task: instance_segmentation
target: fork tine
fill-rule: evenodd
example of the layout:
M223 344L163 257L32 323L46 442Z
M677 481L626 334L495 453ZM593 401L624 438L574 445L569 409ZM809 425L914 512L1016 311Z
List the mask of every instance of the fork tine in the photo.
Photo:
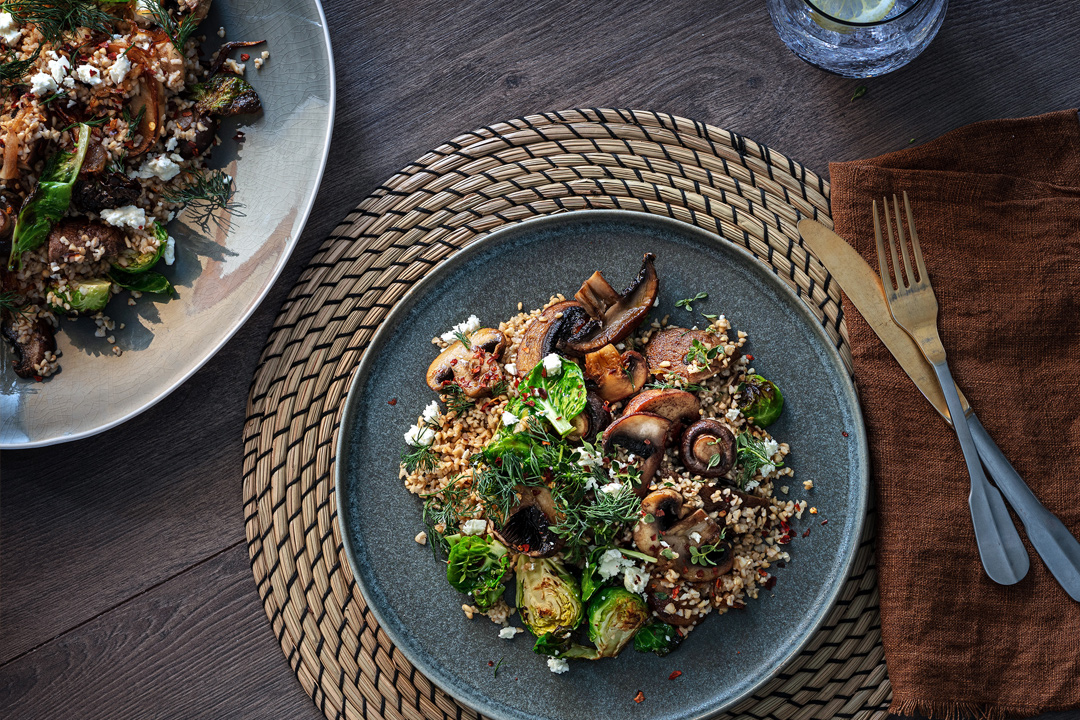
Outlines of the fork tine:
M911 237L915 263L919 274L919 283L928 282L928 277L925 265L923 259L914 222L909 200L905 190L903 194L909 229Z
M887 295L892 294L894 290L892 279L889 272L885 253L876 200L873 203L873 218L878 260L879 264L879 272L883 287Z
M897 291L906 287L902 277L902 272L897 254L897 250L893 234L893 224L890 216L887 198L883 198L884 213L886 229L888 236Z
M902 257L906 273L906 283L908 287L915 285L914 275L907 248L907 243L903 227L903 221L896 195L894 193L893 200L898 237L900 255ZM897 274L900 274L898 269Z

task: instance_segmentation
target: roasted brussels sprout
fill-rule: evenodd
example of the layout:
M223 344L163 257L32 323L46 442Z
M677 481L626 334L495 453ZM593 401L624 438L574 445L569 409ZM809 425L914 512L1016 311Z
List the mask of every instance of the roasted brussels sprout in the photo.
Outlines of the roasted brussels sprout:
M159 246L156 251L143 253L131 259L126 266L115 265L113 266L124 272L131 273L139 273L147 271L155 265L165 252L168 244L168 234L164 227L155 222L152 225L152 229L159 242Z
M583 617L583 609L578 582L559 561L551 558L534 558L520 554L515 567L517 582L516 604L526 628L538 637L562 627L573 631L581 622Z
M221 73L215 75L204 83L196 85L192 88L198 112L224 117L242 114L256 113L261 110L261 102L254 88L240 76L228 73Z
M682 637L675 627L662 622L652 622L641 628L634 637L634 649L639 652L653 652L662 657L675 650L682 641Z
M554 631L546 633L538 638L533 649L537 654L570 659L574 658L594 660L602 656L594 649L572 642L572 631L566 628L558 628Z
M50 292L50 307L55 311L61 313L71 313L94 312L98 311L105 307L110 297L110 280L105 278L97 278L78 281L70 281L62 287L53 286Z
M752 419L753 423L759 427L766 427L774 422L781 414L784 400L779 388L771 381L759 375L752 375L739 387L739 391L742 395L742 411L744 415Z
M501 598L504 588L504 580L510 568L510 559L507 548L492 538L476 536L450 535L446 539L450 546L447 569L447 577L450 585L459 591L471 594L475 605L482 611L488 610Z
M635 634L649 620L649 610L644 600L638 595L621 588L607 587L597 592L590 603L588 610L588 633L590 641L596 646L600 657L615 657L631 641Z

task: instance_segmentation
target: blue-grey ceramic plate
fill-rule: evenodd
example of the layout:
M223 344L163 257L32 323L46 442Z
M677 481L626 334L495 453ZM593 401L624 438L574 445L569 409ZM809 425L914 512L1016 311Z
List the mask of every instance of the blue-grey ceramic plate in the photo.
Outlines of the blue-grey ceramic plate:
M246 75L261 97L264 112L223 121L218 133L223 142L211 152L210 165L225 168L235 179L234 209L201 226L194 212L184 213L168 227L176 242L176 262L166 270L178 293L168 302L147 294L134 306L126 305L127 293L115 297L105 311L115 321L114 343L95 337L93 320L66 321L57 337L62 371L42 383L19 379L11 368L12 350L0 341L0 448L27 448L72 440L97 433L135 416L170 393L212 357L244 323L274 283L299 238L318 189L328 151L334 115L334 71L325 18L317 0L216 0L198 32L207 36L207 51L221 43L215 31L225 26L228 40L267 40L251 54L268 50L271 56L260 71L248 61ZM239 129L245 134L242 146L233 139ZM120 357L111 353L113 343L122 350Z
M838 595L855 555L867 503L868 465L865 435L854 389L834 348L810 311L771 271L744 251L708 233L676 221L627 211L584 211L541 218L501 230L463 250L414 287L387 318L361 362L348 397L339 441L336 493L345 546L355 576L380 625L417 668L452 695L492 719L705 718L733 705L775 674L811 637ZM694 303L694 312L725 313L737 329L748 331L754 368L778 383L785 395L784 415L769 430L792 448L789 465L796 470L789 499L807 499L819 512L794 523L799 536L788 546L793 560L775 573L779 582L742 610L708 618L676 652L663 659L626 650L617 658L594 662L572 660L569 673L553 675L525 632L509 642L486 617L468 621L459 607L467 600L447 585L444 566L412 538L422 529L419 499L406 491L397 476L402 435L434 396L424 383L425 370L436 354L429 340L474 313L489 326L515 314L519 301L526 308L541 307L554 292L571 295L594 270L602 270L615 287L623 287L640 268L642 254L654 251L660 282L660 309L674 324L691 325L696 319L675 302L706 290L708 299ZM814 490L804 492L802 480L814 480ZM673 669L684 672L676 681L667 680ZM490 663L501 663L497 678ZM632 701L643 690L645 702Z

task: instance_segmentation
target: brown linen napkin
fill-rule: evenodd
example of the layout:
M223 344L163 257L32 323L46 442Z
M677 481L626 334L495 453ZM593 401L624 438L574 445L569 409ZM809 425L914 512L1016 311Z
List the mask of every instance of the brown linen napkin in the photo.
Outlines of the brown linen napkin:
M907 190L928 270L940 304L939 327L953 373L986 428L1043 504L1080 536L1080 148L1080 121L1075 110L1029 118L983 122L955 130L930 143L872 159L830 165L835 228L876 268L871 201ZM1032 567L1022 582L1008 588L992 582L981 569L967 503L969 480L957 438L916 389L859 314L845 299L844 307L870 445L878 512L877 552L883 643L893 693L892 712L944 718L964 713L980 717L1027 716L1080 706L1080 604L1069 599L1026 540Z

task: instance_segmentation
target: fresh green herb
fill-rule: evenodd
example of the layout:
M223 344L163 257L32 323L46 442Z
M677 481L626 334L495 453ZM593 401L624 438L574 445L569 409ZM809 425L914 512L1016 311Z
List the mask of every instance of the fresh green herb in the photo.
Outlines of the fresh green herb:
M187 183L178 189L162 192L162 198L168 202L186 205L189 211L193 211L196 224L205 229L217 210L222 210L231 215L240 215L238 210L239 206L230 202L234 193L233 178L222 170L204 170L190 173Z
M723 453L718 452L710 456L707 466L707 469L711 470L715 467L722 461L723 457ZM709 443L710 444L715 445L716 441Z
M915 142L915 138L910 138L908 142L910 144L914 144Z
M88 148L91 128L80 125L77 144L74 153L61 151L51 156L47 161L38 183L25 201L18 215L12 237L12 248L8 263L8 270L13 269L17 258L21 265L23 253L38 247L44 242L54 223L63 217L68 210L73 186L77 178Z
M642 517L642 521L647 524L653 524L656 520L654 514L649 513Z
M558 374L548 376L542 363L537 364L525 377L518 386L519 395L533 403L537 411L549 422L559 435L564 437L573 431L574 427L571 420L585 409L587 402L584 375L579 365L564 358L560 358L561 365Z
M722 346L709 347L703 344L700 340L695 339L691 341L691 346L686 356L687 365L694 365L703 368L708 368L722 350Z
M682 299L676 302L676 306L683 308L690 312L693 312L692 303L699 300L705 299L708 297L708 293L704 292L700 292L692 297Z
M469 489L458 485L460 477L455 475L442 489L429 494L421 495L424 499L422 517L435 558L439 558L439 551L449 554L450 546L446 538L448 529L455 529L466 511L464 505L469 493ZM440 532L439 527L444 528Z
M736 438L737 462L741 465L742 469L738 484L740 489L743 489L757 471L765 465L773 464L771 458L766 454L764 441L755 438L748 432L742 432ZM783 462L773 465L777 467L783 467Z
M509 387L508 382L504 379L500 379L491 385L491 397L497 397L506 393Z
M157 23L165 32L176 49L183 53L185 44L200 22L192 13L185 14L180 21L175 20L162 6L157 0L140 0L140 4L148 11Z
M727 547L722 543L726 534L726 528L721 529L721 534L717 542L709 545L695 546L691 545L689 549L691 557L690 562L701 566L717 566L716 562L711 556L717 554L727 552Z
M21 314L24 312L23 303L19 301L20 296L11 290L4 292L0 292L0 310L6 310L15 313Z
M407 472L411 474L418 471L423 472L428 472L434 469L438 464L438 457L429 445L416 445L406 444L401 453L401 462L404 466Z
M474 407L475 403L466 396L460 386L454 384L450 384L443 387L441 392L444 396L448 411L453 411L458 413L459 415L467 412Z
M453 335L459 341L460 341L467 351L471 349L471 342L468 336L464 333L460 331L454 331Z
M504 660L504 658L500 658L500 659L494 668L494 679L497 679L498 673L501 666Z
M719 316L716 314L701 313L702 316L707 319L711 321L713 321L717 320Z
M72 123L65 127L60 132L62 133L67 131L80 125L85 125L91 127L95 127L100 126L107 122L109 119L105 117L102 117L80 122Z
M547 432L536 417L526 417L523 431L502 434L480 453L474 456L474 476L476 491L485 507L485 513L499 524L504 522L517 499L519 487L544 485L546 477L555 477L575 485L584 482L576 477L583 474L583 470L577 463L578 454L558 437Z
M666 559L670 560L674 560L676 558L676 554L674 552L671 548L664 548L659 554Z
M557 509L561 517L560 522L551 527L552 532L563 538L569 548L582 547L588 544L590 535L593 542L603 545L610 544L616 534L628 523L636 520L640 509L640 501L629 481L629 477L627 482L622 482L622 488L615 492L596 492L594 502L589 502L582 493L574 492L576 488L554 493Z
M645 388L662 389L677 389L684 390L688 392L696 392L701 390L702 386L697 384L665 382L654 381L654 382L646 385Z
M855 90L849 102L853 102L858 99L862 97L866 94L868 90L866 86L859 85Z
M11 0L3 4L3 10L11 14L21 26L32 22L42 34L47 42L54 44L61 43L65 35L83 27L89 28L94 35L109 35L118 18L102 10L97 3L86 0Z
M0 82L18 82L35 63L41 51L40 45L30 57L24 60L12 60L0 64Z

